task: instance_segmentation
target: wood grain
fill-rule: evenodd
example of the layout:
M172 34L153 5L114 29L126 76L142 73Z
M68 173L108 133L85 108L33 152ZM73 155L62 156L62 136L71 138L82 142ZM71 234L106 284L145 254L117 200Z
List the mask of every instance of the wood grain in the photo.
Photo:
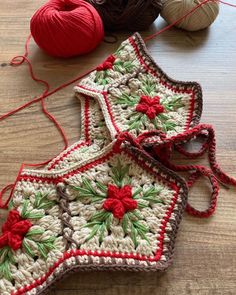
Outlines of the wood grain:
M163 295L236 295L236 195L234 189L226 190L222 188L216 214L208 220L201 220L184 215L176 243L174 265L165 274L129 273L80 273L72 275L55 286L54 290L49 292L50 295L122 295L142 295L146 294ZM236 42L236 9L222 7L218 19L209 30L193 33L174 29L163 34L148 44L148 48L157 62L168 74L176 79L197 81L202 84L204 95L204 107L202 121L213 124L216 130L218 147L217 156L223 168L232 175L236 176L236 54L235 46ZM37 104L0 123L0 161L1 165L0 180L1 186L14 181L21 162L40 162L58 154L64 146L54 126L41 112L41 106ZM44 1L17 0L19 1L2 0L0 12L0 113L2 114L18 106L39 94L43 90L40 86L30 80L26 65L16 68L9 66L9 60L15 55L23 53L23 46L29 30L29 21L32 14ZM55 87L96 65L117 48L118 44L102 44L96 51L86 56L65 60L52 58L41 52L32 41L30 58L34 66L35 73ZM78 101L74 98L71 86L46 99L47 107L56 117L65 129L71 144L79 139L80 119L80 107ZM192 203L199 207L206 206L209 189L203 180L193 191L190 198ZM145 36L165 25L164 21L160 18L149 32L141 33ZM129 34L118 34L119 42L125 39ZM7 212L1 211L1 217L3 221Z

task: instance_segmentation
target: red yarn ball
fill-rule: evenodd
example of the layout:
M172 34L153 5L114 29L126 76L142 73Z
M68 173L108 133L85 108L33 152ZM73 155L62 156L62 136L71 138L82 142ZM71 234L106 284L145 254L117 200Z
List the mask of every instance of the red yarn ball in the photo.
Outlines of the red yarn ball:
M31 33L38 46L50 55L60 57L70 57L85 54L96 48L102 40L104 36L104 30L102 20L94 7L88 3L82 0L51 0L36 11L31 20L30 25Z

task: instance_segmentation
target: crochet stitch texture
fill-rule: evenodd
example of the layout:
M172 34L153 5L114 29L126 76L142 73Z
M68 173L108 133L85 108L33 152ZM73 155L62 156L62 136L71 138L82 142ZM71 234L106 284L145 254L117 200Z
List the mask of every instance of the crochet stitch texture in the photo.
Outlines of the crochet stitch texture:
M80 140L52 160L44 169L38 170L23 169L17 180L13 197L10 203L10 211L0 237L0 295L41 294L47 292L48 287L70 271L81 270L118 270L153 271L166 269L171 264L175 238L181 218L187 202L188 184L174 172L166 156L171 150L171 143L175 142L177 146L182 143L191 139L192 133L197 135L199 122L202 108L202 98L201 87L196 82L182 82L171 79L158 67L149 55L140 36L136 33L122 44L116 52L109 57L75 87L75 92L81 103L82 134ZM207 174L206 170L195 169L191 179L192 183L200 172Z

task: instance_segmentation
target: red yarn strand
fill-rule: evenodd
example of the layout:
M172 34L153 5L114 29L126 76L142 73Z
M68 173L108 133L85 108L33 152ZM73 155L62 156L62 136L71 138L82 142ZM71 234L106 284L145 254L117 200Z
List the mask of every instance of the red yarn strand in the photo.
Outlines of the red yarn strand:
M45 106L44 99L48 97L62 89L76 82L84 77L96 69L92 69L77 77L65 83L50 91L50 86L48 82L44 80L38 78L34 75L33 68L31 63L27 57L29 54L29 45L32 35L31 37L31 33L27 38L25 45L25 51L24 55L14 57L11 61L11 66L18 66L26 62L29 68L30 75L33 80L44 85L45 89L43 93L39 96L24 104L0 116L0 121L22 110L31 105L40 101L42 105L42 109L45 114L55 125L61 134L65 143L65 149L68 145L68 142L65 133L62 128L53 115L48 112ZM30 166L35 167L44 165L51 161L51 160L42 163L34 164L30 164L22 163L21 167L18 174L17 178L14 184L10 184L4 187L0 193L0 208L7 208L9 202L11 198L17 181L22 171L25 166ZM236 7L236 5L220 0L205 0L199 4L176 21L157 32L143 39L146 42L152 39L176 25L179 22L188 16L193 13L199 8L205 4L209 2L218 2L232 7ZM216 162L214 150L215 148L215 143L216 142L212 141L209 150L209 159L211 167L214 172L219 178L219 179L225 183L229 183L235 185L236 181L232 178L228 177L224 172L223 173ZM10 195L4 204L2 200L3 196L10 188L11 190ZM196 156L204 153L207 148L207 145L202 147L201 151L194 156ZM181 147L177 147L179 151L186 154ZM38 30L42 29L42 26L39 26ZM101 27L98 29L103 30ZM43 34L43 31L40 32Z
M45 99L60 90L76 82L80 79L87 75L95 69L92 69L73 79L69 81L50 91L50 86L48 82L44 80L37 78L33 71L33 67L30 61L27 57L29 53L29 44L31 39L31 35L29 35L26 41L25 46L25 51L23 55L14 56L10 63L13 66L17 66L22 65L25 61L27 64L29 69L30 77L36 82L44 85L45 89L41 95L22 105L15 109L4 114L0 116L0 121L3 120L33 104L39 102L41 102L43 112L54 124L58 130L62 137L64 142L64 151L68 146L68 141L65 132L56 119L50 112L48 112L45 106ZM17 180L16 180L14 184L9 184L4 187L0 192L0 208L7 209L10 200L13 194ZM32 167L37 167L45 165L51 161L54 157L52 159L39 163L34 164L28 163L22 163L18 175L20 175L25 166ZM3 199L4 194L11 189L10 194L4 204Z
M137 138L137 142L140 144L149 138L147 142L155 144L156 142L156 147L153 147L153 151L152 154L154 158L158 157L161 162L170 169L177 172L191 172L191 175L188 181L188 185L190 188L200 176L204 176L208 178L212 187L212 191L210 205L206 210L202 211L195 209L188 202L186 209L189 214L200 217L209 217L214 213L218 196L219 188L218 182L225 186L227 184L236 186L236 179L230 177L224 172L220 168L216 160L216 146L214 130L211 125L201 124L181 134L179 134L170 138L166 138L166 136L163 132L155 130L154 131L146 132ZM211 170L210 169L200 165L177 165L170 162L170 155L173 148L189 158L196 158L204 154L208 149L208 157ZM203 134L207 133L207 140L202 145L199 151L191 153L183 149L179 144L193 139ZM160 143L155 140L150 141L150 137L154 136L158 136L160 139Z
M219 2L225 5L230 6L236 8L236 4L233 4L225 1L219 0L218 0Z

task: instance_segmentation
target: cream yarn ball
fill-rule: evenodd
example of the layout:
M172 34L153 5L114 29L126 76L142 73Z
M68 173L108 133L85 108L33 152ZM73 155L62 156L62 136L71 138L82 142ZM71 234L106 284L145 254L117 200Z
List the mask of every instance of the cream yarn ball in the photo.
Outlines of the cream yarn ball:
M188 16L180 22L175 25L178 27L190 31L197 31L209 27L215 20L219 12L219 2L215 1L210 1L200 7L192 14ZM163 7L161 15L169 24L174 22L203 1L204 0L163 0Z

